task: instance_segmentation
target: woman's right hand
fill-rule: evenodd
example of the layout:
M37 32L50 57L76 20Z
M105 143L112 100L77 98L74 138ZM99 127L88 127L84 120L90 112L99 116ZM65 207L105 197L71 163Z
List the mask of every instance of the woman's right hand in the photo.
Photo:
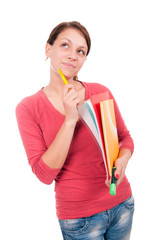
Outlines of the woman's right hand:
M64 86L62 98L63 104L65 111L65 119L67 122L76 123L78 120L79 116L77 106L79 104L80 100L78 96L78 94L76 90L72 84L68 84Z

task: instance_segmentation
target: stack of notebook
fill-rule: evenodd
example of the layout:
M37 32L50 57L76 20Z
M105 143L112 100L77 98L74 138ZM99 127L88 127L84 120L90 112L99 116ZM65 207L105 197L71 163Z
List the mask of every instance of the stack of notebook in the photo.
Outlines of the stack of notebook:
M88 100L84 102L84 104L78 106L78 110L80 115L84 121L90 129L102 153L103 158L107 177L112 177L112 171L114 164L114 163L118 156L119 152L119 147L117 131L115 113L114 108L114 104L113 100L110 96L110 92L104 92L106 93L95 94L97 95L92 95Z

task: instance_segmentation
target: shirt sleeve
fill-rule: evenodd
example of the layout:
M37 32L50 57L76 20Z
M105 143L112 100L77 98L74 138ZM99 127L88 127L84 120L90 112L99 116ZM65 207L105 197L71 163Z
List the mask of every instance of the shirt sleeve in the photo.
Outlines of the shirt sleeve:
M40 126L37 122L33 115L27 107L21 102L17 105L16 110L16 115L18 126L22 140L28 160L33 172L38 178L40 181L46 184L51 184L56 177L60 171L62 169L59 169L51 168L44 163L42 159L42 156L47 149Z
M116 101L111 92L111 95L114 101L115 113L117 128L118 138L119 142L119 146L120 150L123 149L129 149L133 154L134 149L134 145L133 140L128 129L127 128L121 114Z

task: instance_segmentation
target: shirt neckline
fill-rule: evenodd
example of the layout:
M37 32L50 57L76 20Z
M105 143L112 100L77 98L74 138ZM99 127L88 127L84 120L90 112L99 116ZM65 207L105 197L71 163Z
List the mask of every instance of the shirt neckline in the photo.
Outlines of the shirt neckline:
M64 116L60 111L55 108L46 95L43 90L44 87L43 87L38 91L40 92L38 92L40 96L41 96L44 101L46 105L47 106L48 106L51 111L57 115L59 115L57 116L63 119L65 118L65 114ZM85 97L84 101L86 101L89 97L89 91L87 83L79 81L81 82L81 83L85 88Z

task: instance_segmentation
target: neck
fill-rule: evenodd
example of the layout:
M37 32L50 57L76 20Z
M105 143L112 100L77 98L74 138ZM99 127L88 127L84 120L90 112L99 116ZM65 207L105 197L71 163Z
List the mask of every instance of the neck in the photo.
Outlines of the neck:
M48 95L54 94L54 93L61 96L62 95L62 91L65 84L64 83L59 74L60 73L58 73L52 69L50 71L50 80L49 84L45 87L45 91L49 94ZM73 78L69 78L69 79L67 78L68 83L70 84L74 84L74 82Z

